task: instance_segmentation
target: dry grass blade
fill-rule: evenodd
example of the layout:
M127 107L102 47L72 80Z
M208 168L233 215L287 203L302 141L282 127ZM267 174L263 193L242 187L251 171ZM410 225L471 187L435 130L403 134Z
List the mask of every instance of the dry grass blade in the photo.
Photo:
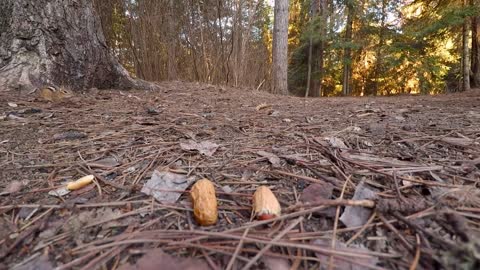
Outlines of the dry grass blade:
M283 237L291 230L299 224L303 219L303 217L300 217L294 221L281 232L278 234L263 248L241 269L244 270L250 269L263 254L270 249L274 243Z

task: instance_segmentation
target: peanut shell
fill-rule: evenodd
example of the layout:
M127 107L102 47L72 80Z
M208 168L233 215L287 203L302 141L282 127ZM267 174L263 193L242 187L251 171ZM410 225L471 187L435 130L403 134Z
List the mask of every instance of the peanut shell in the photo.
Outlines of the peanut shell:
M264 186L258 187L253 196L253 211L255 216L260 220L265 220L274 218L280 216L281 212L281 207L277 199L273 193L268 187Z
M215 190L213 183L207 179L203 179L196 182L193 186L191 190L191 195L193 203L194 215L196 221L202 226L208 226L213 225L217 222L218 218L217 201L216 197Z

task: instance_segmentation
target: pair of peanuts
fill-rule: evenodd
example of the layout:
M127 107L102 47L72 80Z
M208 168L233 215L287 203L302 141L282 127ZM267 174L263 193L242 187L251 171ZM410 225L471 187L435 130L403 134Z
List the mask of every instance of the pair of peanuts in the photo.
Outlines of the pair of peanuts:
M193 201L194 216L196 221L203 226L215 225L218 220L218 210L215 189L213 183L207 179L203 179L196 182L191 189L191 197ZM281 207L277 199L271 190L265 186L259 186L254 194L252 202L253 214L260 220L265 220L274 218L280 215L281 211Z

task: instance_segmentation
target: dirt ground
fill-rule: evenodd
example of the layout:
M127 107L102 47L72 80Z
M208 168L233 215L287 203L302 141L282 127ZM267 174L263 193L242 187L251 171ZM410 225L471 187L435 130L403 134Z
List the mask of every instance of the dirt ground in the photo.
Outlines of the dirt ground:
M261 92L192 83L166 82L155 92L135 91L89 90L63 102L48 103L32 95L21 96L14 92L0 94L0 269L163 269L349 269L480 269L480 116L480 90L451 95L308 99L276 96ZM200 227L194 218L189 193L192 182L206 177L215 184L219 210L218 221L214 226ZM181 193L181 197L170 203L158 201L140 191L155 171L175 174L189 180L186 190L158 190L164 193ZM260 184L270 187L282 206L282 214L271 220L261 221L252 220L252 195ZM95 183L58 197L52 192L85 175L95 175Z

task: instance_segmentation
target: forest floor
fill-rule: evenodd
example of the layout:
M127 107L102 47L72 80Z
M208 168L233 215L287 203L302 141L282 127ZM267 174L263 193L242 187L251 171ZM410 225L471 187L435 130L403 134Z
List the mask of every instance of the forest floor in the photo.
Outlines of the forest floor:
M159 91L88 91L62 103L47 103L31 95L22 97L11 93L0 93L0 261L0 269L158 269L227 269L239 269L252 265L251 269L320 269L363 269L477 269L480 265L480 191L477 185L480 180L480 91L450 95L307 99L275 96L266 93L191 83L161 82ZM200 227L193 217L190 189L194 181L208 178L215 184L219 210L218 223L208 227ZM267 221L252 220L252 195L259 185L269 186L282 205L282 215ZM143 185L156 175L171 185L155 190L158 201L142 192ZM65 190L65 183L87 175L95 175L95 181L83 188L69 192Z

